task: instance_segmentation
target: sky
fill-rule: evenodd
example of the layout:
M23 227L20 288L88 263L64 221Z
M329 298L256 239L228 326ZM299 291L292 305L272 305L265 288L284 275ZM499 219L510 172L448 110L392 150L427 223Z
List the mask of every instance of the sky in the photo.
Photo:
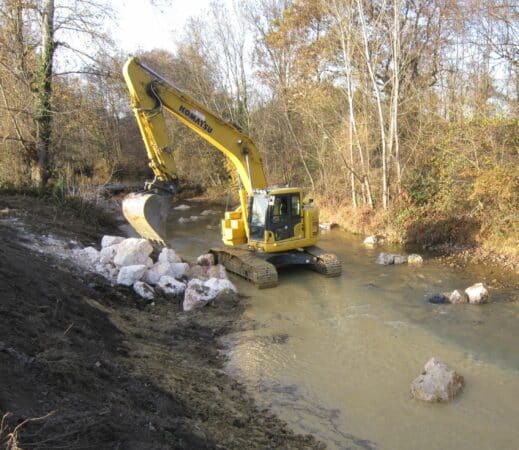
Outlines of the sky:
M112 0L112 4L118 16L115 26L112 30L114 38L118 46L126 52L130 53L136 50L149 50L155 48L161 48L173 50L176 37L181 35L188 18L209 12L209 7L211 0L156 0L155 3L159 6L153 6L150 0ZM225 2L230 4L230 0Z

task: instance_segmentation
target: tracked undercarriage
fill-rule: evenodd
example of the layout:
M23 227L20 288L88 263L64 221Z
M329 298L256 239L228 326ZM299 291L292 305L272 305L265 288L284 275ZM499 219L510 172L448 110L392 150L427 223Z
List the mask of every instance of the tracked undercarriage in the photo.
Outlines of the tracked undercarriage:
M341 275L342 264L335 254L328 253L317 247L309 247L305 249L278 253L264 253L251 251L245 248L222 247L213 247L210 251L215 257L216 262L225 266L227 270L240 276L252 282L260 289L274 287L278 284L278 277L277 268L295 265L304 265L328 277L335 277Z

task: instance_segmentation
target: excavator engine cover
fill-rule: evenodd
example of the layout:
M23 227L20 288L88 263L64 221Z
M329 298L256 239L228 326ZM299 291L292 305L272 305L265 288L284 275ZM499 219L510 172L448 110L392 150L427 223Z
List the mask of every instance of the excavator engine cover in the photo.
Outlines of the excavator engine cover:
M122 204L123 214L126 219L138 234L144 238L161 244L166 246L166 232L168 205L169 201L168 197L163 195L148 193L131 193L124 198Z

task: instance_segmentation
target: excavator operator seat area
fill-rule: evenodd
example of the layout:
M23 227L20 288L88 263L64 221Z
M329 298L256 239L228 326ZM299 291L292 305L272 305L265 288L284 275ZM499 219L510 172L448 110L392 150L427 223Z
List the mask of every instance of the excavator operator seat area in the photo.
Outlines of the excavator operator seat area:
M260 241L267 240L265 232L270 232L276 242L292 238L295 236L295 227L302 222L301 211L301 196L300 192L285 192L277 193L259 192L252 195L249 200L249 219L250 239Z

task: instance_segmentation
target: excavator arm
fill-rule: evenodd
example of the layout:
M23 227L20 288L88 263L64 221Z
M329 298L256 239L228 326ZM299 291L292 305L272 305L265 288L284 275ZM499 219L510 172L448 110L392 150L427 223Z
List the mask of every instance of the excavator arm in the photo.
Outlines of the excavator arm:
M130 92L131 103L145 143L151 167L157 179L161 181L177 180L177 175L173 155L172 143L169 138L165 122L164 111L166 111L219 150L232 162L237 171L243 187L249 195L254 189L264 189L267 185L260 155L252 140L229 123L224 121L188 95L168 82L149 68L139 62L137 58L133 57L126 62L123 71L124 77Z
M224 154L236 168L240 182L239 196L241 205L236 211L227 213L222 225L223 237L224 242L229 245L239 245L248 242L249 235L247 199L254 190L267 188L267 184L260 155L253 141L231 124L222 120L204 106L180 90L142 63L134 56L125 63L123 74L130 94L131 104L141 132L155 179L145 185L149 191L158 191L175 192L178 184L178 177L174 161L173 146L166 127L164 111L166 111ZM167 215L165 200L159 198L154 193L129 195L123 203L123 212L127 220L140 235L151 240L165 244L166 237L165 219Z

